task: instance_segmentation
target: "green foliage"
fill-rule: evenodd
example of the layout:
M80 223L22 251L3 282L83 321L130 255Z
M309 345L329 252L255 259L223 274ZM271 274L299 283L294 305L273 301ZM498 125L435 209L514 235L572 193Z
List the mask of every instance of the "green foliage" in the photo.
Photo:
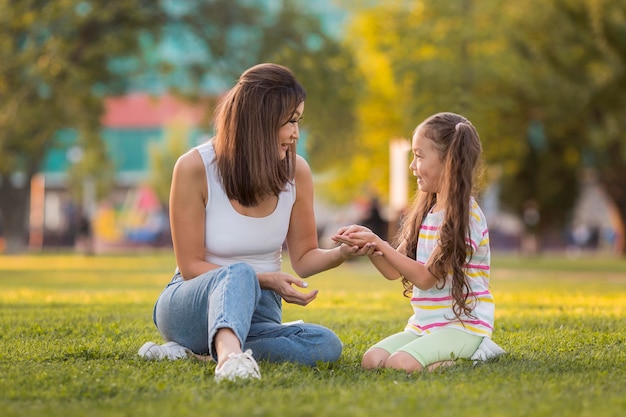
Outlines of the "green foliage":
M164 20L159 8L152 1L138 0L115 2L71 0L55 1L29 0L20 1L0 0L0 110L0 176L6 180L14 172L22 172L26 183L18 187L5 180L0 185L0 211L4 218L4 233L7 238L9 251L20 251L19 240L27 235L27 203L31 177L37 172L47 152L56 146L56 133L64 129L75 129L78 133L78 144L83 150L84 158L75 169L72 183L82 183L80 176L88 176L99 181L99 187L104 192L113 172L99 134L101 117L103 110L101 92L119 92L119 76L108 69L108 59L133 53L137 50L140 31L158 30Z
M182 2L169 17L167 29L170 33L186 33L195 40L193 53L189 53L185 62L164 62L166 73L184 74L188 82L174 85L178 91L188 96L197 97L208 94L221 94L225 89L230 88L242 72L251 66L261 62L274 62L289 66L307 90L305 123L306 149L311 165L319 171L340 162L343 155L349 152L354 140L355 65L350 51L324 29L314 6L297 0L282 0L271 3L224 0L213 1Z
M156 194L160 202L166 207L169 201L169 194L173 171L174 166L178 158L189 149L188 142L191 135L191 130L189 126L181 123L173 123L166 127L164 139L162 143L152 143L149 149L149 165L150 177L149 182Z
M525 150L518 159L519 164L508 171L504 178L503 197L519 213L526 202L531 199L539 202L543 226L558 226L568 219L568 210L577 194L577 181L581 167L595 167L605 172L613 172L623 164L623 155L620 164L596 163L594 152L615 155L607 141L600 146L594 145L598 132L596 118L605 119L604 107L623 115L625 107L610 97L624 88L621 74L626 55L609 57L603 50L604 31L625 30L626 24L623 20L626 4L620 1L596 2L578 2L565 0L546 5L538 2L524 14L509 14L516 29L507 36L518 65L517 81L525 74L533 81L523 84L512 79L507 83L511 86L518 85L513 91L517 102L525 105L531 123L540 123L545 131L545 146L540 150L533 141L530 130L525 138ZM621 24L610 17L622 16ZM592 103L596 101L604 104L600 107ZM604 130L601 137L610 132Z
M57 142L56 133L64 129L74 129L78 134L78 145L83 149L83 159L71 169L69 183L75 197L79 200L85 176L96 179L100 198L114 179L114 170L100 136L100 125L104 95L121 94L132 88L148 88L145 79L156 81L157 94L169 88L182 95L197 99L207 94L218 95L231 86L242 71L258 62L275 61L292 67L309 92L310 113L308 135L309 152L313 165L322 167L330 161L337 161L349 147L352 139L353 99L350 83L352 64L350 56L335 39L323 32L318 15L295 0L267 3L225 0L205 1L161 1L133 0L118 2L72 0L0 0L0 149L0 211L4 218L3 231L9 242L8 250L13 251L13 243L27 235L27 207L30 179L40 168L42 160L49 150L63 145ZM8 179L13 172L21 172L27 181L18 191ZM180 56L168 55L169 44L159 48L161 38L174 42Z
M416 125L429 115L441 111L454 111L467 116L476 126L483 142L486 162L502 183L504 207L521 214L529 201L535 201L541 212L540 229L559 228L567 221L578 191L577 181L581 167L594 166L601 170L603 182L626 220L625 178L626 174L626 150L622 136L625 129L626 49L626 4L623 0L587 1L575 0L516 2L458 0L413 2L395 0L383 2L368 2L368 7L355 9L347 33L346 43L355 51L359 68L365 79L358 98L358 141L355 155L338 172L331 193L353 196L363 194L364 187L354 185L369 183L384 198L388 191L388 145L390 140L400 137L409 138Z
M303 131L308 159L313 169L317 171L328 169L345 161L345 155L349 155L356 142L354 111L358 87L360 81L352 53L349 49L323 29L321 19L309 11L297 0L284 0L280 11L272 18L271 27L263 29L260 46L259 60L279 63L288 66L307 90Z
M73 255L3 257L0 266L0 404L3 416L107 416L118 415L149 416L243 416L331 416L428 415L543 416L566 415L591 416L621 416L626 406L626 335L623 324L626 308L626 263L615 259L515 258L495 257L492 267L492 288L496 301L496 328L493 339L509 352L497 360L480 364L460 362L455 367L429 374L406 375L395 371L364 371L358 366L363 352L382 337L401 329L411 311L407 298L402 297L400 284L382 279L366 261L355 261L309 279L311 287L321 290L316 300L305 308L285 304L284 320L300 319L328 326L337 332L344 343L344 354L338 363L310 368L295 365L261 363L261 381L215 384L213 377L215 364L194 361L150 362L140 359L135 352L147 340L160 341L160 337L151 320L153 303L171 275L174 258L169 251L139 256L86 257Z
M626 219L626 196L624 192L626 173L626 150L624 146L623 133L626 128L626 72L626 3L621 0L579 2L568 0L562 0L555 3L545 19L526 20L524 29L517 33L519 47L526 57L528 65L537 65L544 69L543 76L537 79L551 94L545 94L537 101L546 114L545 119L552 126L551 133L561 146L564 160L569 159L577 167L586 166L596 168L600 173L601 181L618 209L623 224ZM544 36L530 36L531 32Z
M315 172L322 172L343 163L347 155L352 153L358 138L355 132L356 119L354 109L356 105L356 87L358 83L358 77L352 55L338 44L326 40L320 49L303 56L294 48L286 47L277 53L272 60L290 67L307 90L304 121L301 136L304 136L308 159Z
M74 1L43 1L27 0L18 2L3 0L0 5L3 12L0 16L0 93L5 99L0 102L0 143L1 173L6 174L21 168L30 173L37 169L44 153L54 145L54 132L70 127L89 132L98 130L102 104L94 89L97 83L113 88L117 79L108 69L107 62L110 57L131 53L137 48L138 32L145 29L158 28L162 21L160 13L150 2L139 0L115 3ZM89 141L83 145L89 146L94 141Z

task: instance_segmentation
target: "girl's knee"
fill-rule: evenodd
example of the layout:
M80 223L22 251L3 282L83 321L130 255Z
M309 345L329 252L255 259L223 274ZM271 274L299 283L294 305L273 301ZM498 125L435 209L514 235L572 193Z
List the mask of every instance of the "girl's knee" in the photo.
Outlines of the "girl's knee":
M423 365L416 359L408 353L400 351L395 353L390 356L385 363L385 367L398 370L402 370L408 373L419 372L424 369Z
M427 369L430 373L440 368L442 369L454 366L457 362L450 360L446 361L437 362L433 363L428 366Z
M365 369L374 369L384 367L386 362L390 355L386 350L378 348L370 348L363 356L361 364L361 367Z

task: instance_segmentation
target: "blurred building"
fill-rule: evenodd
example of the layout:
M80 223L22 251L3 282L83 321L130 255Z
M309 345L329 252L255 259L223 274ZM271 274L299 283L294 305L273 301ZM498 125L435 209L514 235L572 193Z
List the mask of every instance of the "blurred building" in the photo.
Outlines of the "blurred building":
M58 133L61 146L48 152L42 171L42 175L35 178L34 182L41 181L44 187L33 186L33 193L40 189L44 194L41 222L42 235L39 241L30 243L46 246L74 246L86 221L92 226L88 230L101 245L109 246L133 244L150 244L159 245L167 243L166 211L159 204L154 193L147 184L149 177L149 149L151 145L161 143L166 135L166 127L173 123L182 123L189 126L188 148L200 141L201 133L197 128L204 115L204 109L187 103L170 95L153 96L137 92L123 97L113 97L105 99L105 113L102 119L102 135L116 171L115 182L111 195L104 201L94 202L95 206L86 212L88 203L84 201L77 202L72 199L67 188L67 169L81 158L81 151L76 146L76 132L69 130ZM32 208L31 213L39 212Z

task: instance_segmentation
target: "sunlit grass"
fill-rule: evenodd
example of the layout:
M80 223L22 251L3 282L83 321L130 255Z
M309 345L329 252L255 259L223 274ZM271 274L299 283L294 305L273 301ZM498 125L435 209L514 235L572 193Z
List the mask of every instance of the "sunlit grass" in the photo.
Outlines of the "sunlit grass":
M476 415L545 416L565 415L588 416L621 416L626 408L626 261L613 259L546 257L531 260L494 255L492 290L496 299L496 330L493 337L508 353L496 361L476 366L466 362L440 373L407 376L393 371L365 372L358 367L361 356L370 344L402 328L412 311L399 283L381 278L367 261L355 261L308 279L311 289L320 289L317 299L306 308L284 304L284 319L321 323L336 331L344 343L344 354L338 363L310 369L294 365L261 363L262 381L217 385L213 380L214 364L191 361L155 363L138 359L137 350L146 340L161 340L151 320L153 303L174 272L174 258L169 251L132 256L32 255L0 258L0 416L155 416L244 416L281 416Z

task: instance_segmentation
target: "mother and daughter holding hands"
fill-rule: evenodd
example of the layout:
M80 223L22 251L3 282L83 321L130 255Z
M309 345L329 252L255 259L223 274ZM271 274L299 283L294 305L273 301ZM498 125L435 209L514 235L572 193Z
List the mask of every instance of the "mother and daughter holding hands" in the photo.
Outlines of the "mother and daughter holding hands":
M374 344L363 356L362 366L368 369L384 367L413 372L452 364L455 359L487 359L503 351L490 340L494 322L494 303L489 288L490 258L488 229L485 218L471 193L481 151L479 136L469 120L452 113L439 113L425 120L416 128L412 140L413 160L409 167L416 177L419 190L409 214L405 218L395 247L361 225L343 226L332 238L338 245L332 249L319 249L313 206L313 180L308 163L294 152L307 93L288 68L274 64L259 64L243 73L235 86L221 100L215 112L215 137L180 156L174 168L170 196L170 220L177 267L173 277L155 302L153 320L166 343L161 345L148 341L138 352L145 359L179 359L187 356L216 360L215 379L260 378L257 360L276 362L288 361L308 365L339 360L343 345L335 333L320 325L299 322L282 324L282 300L304 306L315 299L318 291L302 292L293 287L307 288L302 278L336 267L353 256L368 256L375 267L389 280L401 279L414 311L403 331ZM292 268L299 277L281 271L282 244L286 244Z

